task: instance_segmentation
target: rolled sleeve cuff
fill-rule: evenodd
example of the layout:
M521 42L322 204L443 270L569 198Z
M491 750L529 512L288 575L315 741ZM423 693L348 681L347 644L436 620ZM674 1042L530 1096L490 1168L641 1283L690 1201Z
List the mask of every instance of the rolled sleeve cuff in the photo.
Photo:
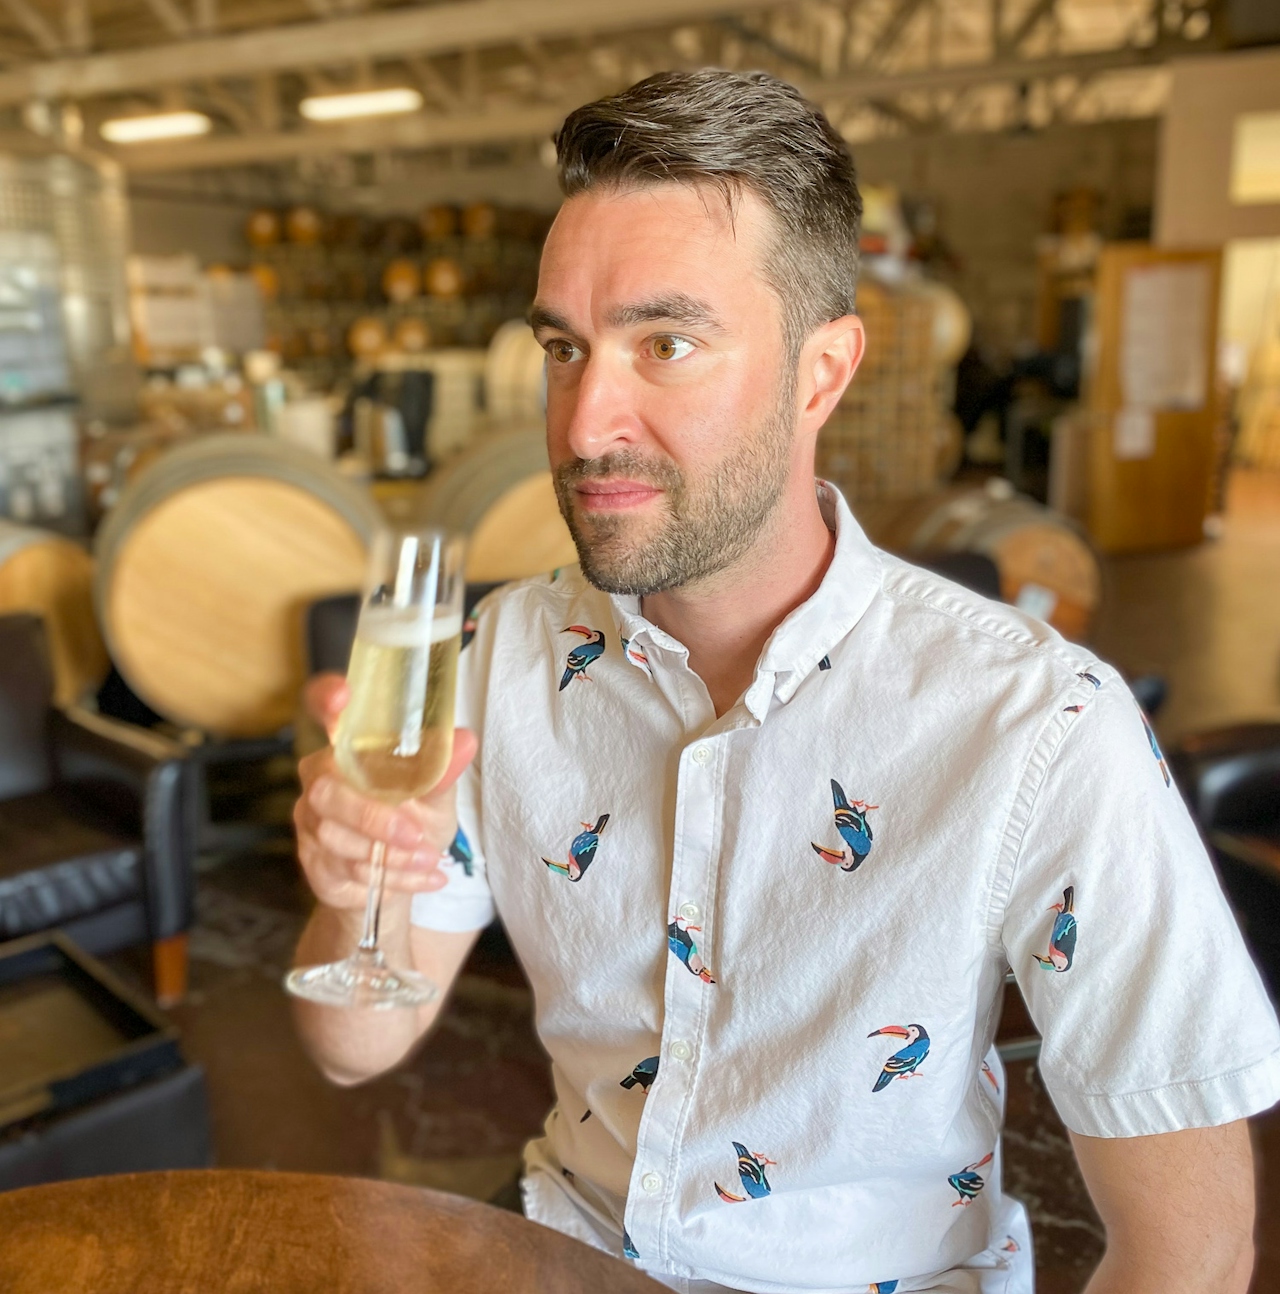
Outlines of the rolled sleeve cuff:
M1079 1135L1110 1138L1154 1135L1193 1128L1219 1126L1265 1111L1280 1100L1280 1049L1255 1063L1223 1075L1125 1094L1097 1094L1055 1088L1051 1094L1062 1121Z
M414 926L445 932L468 932L485 928L494 920L496 913L492 900L486 895L453 895L446 892L418 893L411 902L410 920Z

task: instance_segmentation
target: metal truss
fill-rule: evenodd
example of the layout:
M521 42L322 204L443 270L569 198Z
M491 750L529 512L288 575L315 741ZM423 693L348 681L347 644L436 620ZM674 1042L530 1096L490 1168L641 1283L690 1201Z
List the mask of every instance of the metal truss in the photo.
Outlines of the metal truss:
M0 145L19 144L25 131L64 132L103 152L95 127L108 116L179 106L195 107L215 119L215 132L200 139L115 150L130 173L292 164L330 155L508 148L547 138L571 108L662 68L706 65L767 69L798 83L852 139L943 131L1016 129L1153 114L1161 108L1168 59L1222 48L1222 0L729 0L443 0L437 3L379 3L375 0L0 0ZM424 109L404 116L316 127L300 119L296 105L304 94L380 84L412 84L424 95Z

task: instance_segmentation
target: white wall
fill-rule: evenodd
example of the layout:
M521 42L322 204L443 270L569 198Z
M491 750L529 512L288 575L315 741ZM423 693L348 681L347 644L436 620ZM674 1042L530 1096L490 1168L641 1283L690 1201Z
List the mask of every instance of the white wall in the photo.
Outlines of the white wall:
M1178 62L1173 65L1170 95L1160 138L1155 231L1155 241L1162 246L1217 246L1232 239L1280 237L1280 203L1234 204L1229 196L1234 122L1241 113L1280 111L1280 51L1260 50Z

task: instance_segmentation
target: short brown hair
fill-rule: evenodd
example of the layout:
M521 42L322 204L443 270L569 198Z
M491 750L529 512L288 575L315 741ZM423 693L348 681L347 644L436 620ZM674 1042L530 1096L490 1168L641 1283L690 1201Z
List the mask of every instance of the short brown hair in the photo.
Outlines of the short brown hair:
M862 205L851 151L820 109L805 99L794 86L763 72L737 72L708 68L689 72L671 71L650 76L620 93L583 106L570 114L555 137L561 188L568 197L596 187L640 187L666 182L713 185L722 190L731 210L741 188L752 192L773 212L778 228L764 271L782 306L785 338L794 356L815 327L854 311Z

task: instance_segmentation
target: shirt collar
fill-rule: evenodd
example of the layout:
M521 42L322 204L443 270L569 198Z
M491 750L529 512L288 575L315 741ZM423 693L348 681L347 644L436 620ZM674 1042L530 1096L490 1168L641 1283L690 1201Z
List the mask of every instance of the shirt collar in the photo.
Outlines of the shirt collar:
M791 698L804 680L861 619L882 585L881 557L862 531L837 487L821 478L815 482L821 516L836 536L835 552L817 591L779 624L764 647L754 679L743 700L757 721L762 720L774 695L783 704ZM635 595L611 595L610 600L620 636L628 640L637 639L685 656L687 648L646 619L640 611L640 598Z

